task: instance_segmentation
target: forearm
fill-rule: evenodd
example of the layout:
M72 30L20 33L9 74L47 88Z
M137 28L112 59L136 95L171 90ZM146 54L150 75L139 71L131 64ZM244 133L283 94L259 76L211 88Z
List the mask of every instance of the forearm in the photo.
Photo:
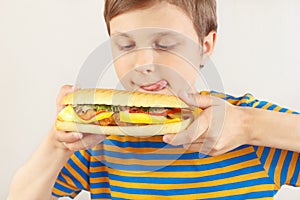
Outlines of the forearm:
M246 111L248 118L248 126L247 131L249 135L249 143L253 145L260 146L265 146L283 149L298 152L300 152L300 117L299 115L284 113L277 112L265 110L252 108L248 108L244 111Z
M50 137L54 137L54 133L50 132L42 143L35 152L29 161L23 166L18 170L12 181L9 195L9 199L15 200L22 199L29 199L33 200L46 199L51 199L51 194L52 188L59 173L61 169L70 157L72 152L58 147L51 141L55 141Z

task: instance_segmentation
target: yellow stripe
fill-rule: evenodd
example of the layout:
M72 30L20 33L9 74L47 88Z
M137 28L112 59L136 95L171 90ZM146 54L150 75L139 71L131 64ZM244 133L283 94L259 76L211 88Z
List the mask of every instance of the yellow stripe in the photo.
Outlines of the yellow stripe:
M298 174L296 185L296 187L300 187L300 171Z
M274 104L271 103L269 102L260 109L267 109Z
M227 102L231 103L229 104L237 105L241 104L240 101L241 100L228 99Z
M66 181L69 185L75 188L76 186L72 179L64 174L65 173L61 173L62 176Z
M142 148L126 147L122 148L117 146L109 145L104 145L104 149L107 151L111 151L121 153L134 153L141 154L145 153L162 154L183 154L196 153L182 148ZM253 147L249 147L247 148L228 153L218 157L221 160L217 160L219 161L229 159L238 156L245 155L245 153L250 153L254 152L254 151ZM216 162L216 157L214 157L212 162ZM208 159L210 158L206 158L204 159Z
M108 169L109 173L112 174L120 176L129 177L160 177L181 178L194 178L206 176L217 175L215 174L225 173L249 167L256 166L260 164L258 160L256 159L252 159L254 160L251 160L232 165L220 168L216 168L208 170L199 171L193 172L154 172L140 171L136 172L132 171L122 171L109 168Z
M275 171L274 175L275 173L274 181L277 186L280 187L280 185L281 179L280 181L282 169L285 159L286 159L287 151L283 150L282 149L280 156L278 160L278 163L276 167Z
M109 151L121 153L135 153L142 154L146 153L161 154L183 154L192 153L192 151L187 151L186 149L180 148L171 148L173 149L167 148L142 148L126 147L122 148L117 146L108 145L104 145L104 149L107 151Z
M101 166L97 167L90 167L90 173L103 172L107 171L107 166ZM93 161L96 162L98 161Z
M278 112L281 108L282 107L278 106L274 108L273 111L277 111Z
M293 111L292 110L288 110L284 113L289 113L290 115Z
M260 101L256 102L255 102L252 107L257 107L260 103Z
M82 184L84 188L88 190L89 189L89 185L86 181L77 171L72 168L68 162L65 166L68 171L70 171L71 174Z
M240 195L248 193L249 191L254 192L258 192L270 190L274 190L275 189L273 184L263 184L265 185L260 185L247 187L243 188L229 190L213 192L202 193L186 195L177 195L170 197L165 196L161 195L142 195L130 194L118 192L112 192L112 197L131 199L182 199L205 199L213 197L215 198L236 195Z
M264 148L265 147L259 146L256 152L257 156L260 158L261 158Z
M90 191L92 194L107 193L111 193L111 192L110 188L91 188Z
M271 164L274 157L275 149L273 148L271 148L265 163L264 166L265 169L267 173L268 172Z
M79 160L77 156L74 156L72 159L75 164L86 173L88 174L89 172L88 168ZM82 154L81 152L82 156L86 157ZM87 160L89 160L88 158Z
M96 178L90 177L90 184L97 183L109 182L109 178L107 177L94 177Z
M211 164L213 163L222 161L240 156L246 155L254 151L252 147L249 147L247 148L232 152L222 155L214 157L200 159L190 160L147 160L133 159L135 158L129 159L124 159L107 156L99 155L101 156L92 156L91 159L92 162L99 161L103 161L104 159L109 162L117 164L123 164L130 165L141 164L149 166L163 166L169 165L173 166L192 165L196 165Z
M54 187L52 188L52 192L60 196L62 196L71 195ZM75 191L79 189L77 188L67 184L66 183L59 180L56 181L56 182L61 185L65 187ZM72 193L71 196L74 197L76 196L76 193Z
M126 188L147 189L149 188L159 190L169 190L180 189L199 188L203 188L222 185L226 184L237 183L243 181L252 180L260 178L268 177L264 171L259 172L236 176L234 177L226 178L218 180L195 183L177 184L161 184L141 183L134 183L130 182L130 178L127 182L111 180L111 185L120 186Z
M286 184L289 184L290 186L292 177L294 175L296 167L296 165L298 158L299 154L297 153L293 153L291 161L289 166L288 171L287 177ZM298 180L299 182L299 179Z

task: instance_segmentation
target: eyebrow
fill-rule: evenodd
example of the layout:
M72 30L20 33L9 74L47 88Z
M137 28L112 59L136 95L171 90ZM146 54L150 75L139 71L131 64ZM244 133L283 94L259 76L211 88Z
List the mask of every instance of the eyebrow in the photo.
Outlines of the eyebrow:
M113 36L121 36L128 37L129 39L130 36L128 34L120 32L116 32L110 35Z
M176 32L169 31L166 31L162 32L154 33L153 36L156 37L171 36L179 36L180 34ZM126 34L128 33L120 32L116 32L110 35L113 36L121 36L125 37L130 38L130 35Z

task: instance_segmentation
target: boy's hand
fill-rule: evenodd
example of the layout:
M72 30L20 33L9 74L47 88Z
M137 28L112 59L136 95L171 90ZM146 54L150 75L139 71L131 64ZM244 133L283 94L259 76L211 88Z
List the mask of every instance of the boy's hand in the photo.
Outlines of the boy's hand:
M178 96L189 105L198 107L204 110L200 114L188 128L188 129L175 135L165 135L162 140L172 145L183 145L184 148L190 150L213 156L223 154L238 147L239 145L247 144L249 140L249 136L245 122L247 118L245 117L244 110L246 108L235 106L221 99L216 97L197 94L189 94L182 92Z
M105 139L107 137L104 135L89 134L85 133L71 132L59 131L53 126L52 130L51 132L54 139L54 143L56 147L69 150L72 151L78 151L78 150L91 148L95 146ZM62 99L68 94L74 92L72 91L80 89L78 86L76 87L69 85L64 85L63 87L62 85L60 92L57 97L56 103L57 107L57 114L66 106L61 104Z

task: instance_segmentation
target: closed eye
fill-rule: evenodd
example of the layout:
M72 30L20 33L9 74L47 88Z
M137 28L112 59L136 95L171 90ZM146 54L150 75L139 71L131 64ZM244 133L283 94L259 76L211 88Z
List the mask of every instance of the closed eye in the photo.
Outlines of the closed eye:
M136 46L133 44L129 44L131 45L125 45L121 46L123 45L117 45L119 46L119 50L126 51L131 50Z

